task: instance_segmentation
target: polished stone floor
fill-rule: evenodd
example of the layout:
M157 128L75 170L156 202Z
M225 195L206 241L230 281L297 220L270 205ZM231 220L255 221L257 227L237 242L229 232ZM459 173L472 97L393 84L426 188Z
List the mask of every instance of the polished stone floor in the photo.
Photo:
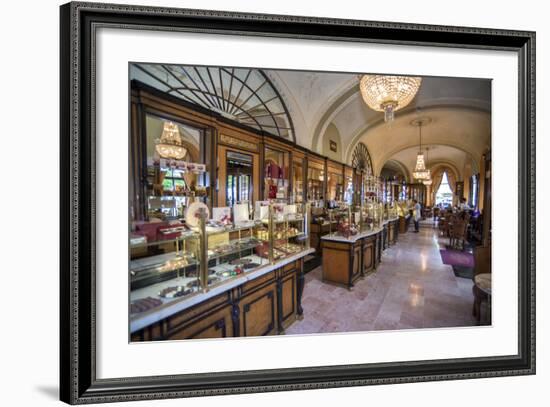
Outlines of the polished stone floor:
M286 330L286 334L296 334L408 329L468 326L477 325L472 315L473 296L471 279L455 277L452 267L443 263L438 249L448 243L448 238L439 237L437 230L429 220L421 225L420 233L413 233L412 229L407 233L399 235L398 243L384 251L382 261L376 272L356 282L355 287L350 291L345 288L321 282L322 268L318 267L307 274L302 303L304 311L304 318L296 322Z

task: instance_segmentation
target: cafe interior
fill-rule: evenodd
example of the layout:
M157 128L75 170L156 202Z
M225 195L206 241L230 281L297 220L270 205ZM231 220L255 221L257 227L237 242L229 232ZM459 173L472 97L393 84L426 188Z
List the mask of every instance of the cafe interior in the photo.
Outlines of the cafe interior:
M491 81L486 79L405 76L163 64L131 63L129 73L129 302L129 338L130 342L259 336L459 327L491 325Z

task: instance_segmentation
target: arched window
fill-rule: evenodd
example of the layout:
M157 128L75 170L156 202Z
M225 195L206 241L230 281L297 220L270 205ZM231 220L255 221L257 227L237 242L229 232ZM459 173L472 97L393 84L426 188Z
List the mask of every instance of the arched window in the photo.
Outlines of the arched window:
M453 194L451 188L450 189L447 173L445 170L442 177L441 183L436 193L436 205L442 204L443 206L452 205L453 199Z
M278 92L264 72L258 69L177 65L163 64L131 64L130 77L185 101L217 113L227 118L273 135L294 141L295 137L292 121L287 108Z

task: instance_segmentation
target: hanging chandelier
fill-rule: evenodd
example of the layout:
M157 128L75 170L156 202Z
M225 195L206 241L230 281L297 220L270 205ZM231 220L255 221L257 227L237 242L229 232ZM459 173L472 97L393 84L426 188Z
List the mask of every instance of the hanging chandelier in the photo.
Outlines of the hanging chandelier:
M421 77L394 76L380 75L363 75L360 80L360 89L364 102L372 109L380 112L384 112L384 118L385 122L391 122L394 118L394 112L407 106L415 96L419 89L422 79Z
M430 171L426 167L424 157L422 150L422 125L428 123L431 119L425 118L423 119L417 119L412 121L411 124L418 126L419 130L419 151L417 155L416 165L413 174L414 178L422 181L426 180L430 178Z
M156 140L155 148L161 158L180 160L184 158L188 150L185 148L177 125L170 121L165 121L161 138Z

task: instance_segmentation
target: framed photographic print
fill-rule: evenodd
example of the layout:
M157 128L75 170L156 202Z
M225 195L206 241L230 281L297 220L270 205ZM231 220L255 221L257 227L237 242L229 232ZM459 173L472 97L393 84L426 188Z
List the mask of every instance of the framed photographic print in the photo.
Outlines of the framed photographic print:
M73 404L531 374L535 371L535 33L517 31L105 4L69 3L60 7L61 31L61 400Z

